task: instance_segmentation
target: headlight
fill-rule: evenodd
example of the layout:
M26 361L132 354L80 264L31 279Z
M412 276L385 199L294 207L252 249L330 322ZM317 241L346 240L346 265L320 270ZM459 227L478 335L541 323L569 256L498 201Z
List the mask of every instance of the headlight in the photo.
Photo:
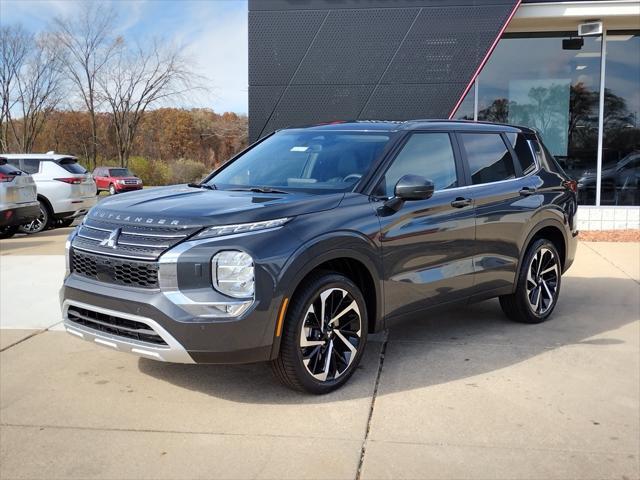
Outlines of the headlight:
M224 294L236 298L252 298L255 292L254 265L252 257L245 252L237 251L222 251L215 255L212 260L212 279L215 289Z
M116 180L116 183L120 184L124 184L125 182L125 181L121 179L117 179L119 180Z
M273 228L280 227L282 226L290 220L290 218L281 218L267 221L230 225L216 226L205 229L203 232L199 233L196 237L201 238L215 237L240 233L251 232Z

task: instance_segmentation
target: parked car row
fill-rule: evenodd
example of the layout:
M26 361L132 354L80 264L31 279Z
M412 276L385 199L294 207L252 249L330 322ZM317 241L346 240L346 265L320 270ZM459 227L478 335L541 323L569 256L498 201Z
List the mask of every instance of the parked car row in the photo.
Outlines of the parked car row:
M71 225L76 218L85 215L97 202L96 195L105 190L112 194L143 188L142 181L125 168L97 167L92 174L80 165L76 157L48 152L44 154L1 154L0 159L0 238L8 238L19 232L31 234L40 232L52 227L66 227Z

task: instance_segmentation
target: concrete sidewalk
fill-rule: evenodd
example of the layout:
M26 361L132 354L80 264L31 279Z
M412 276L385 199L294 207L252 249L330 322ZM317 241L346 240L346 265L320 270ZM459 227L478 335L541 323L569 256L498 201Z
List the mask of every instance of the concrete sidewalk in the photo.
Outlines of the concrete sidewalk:
M224 366L170 365L121 354L76 339L63 332L0 329L0 479L9 478L452 478L527 478L639 478L640 469L640 244L580 244L576 263L563 279L561 299L551 321L535 326L510 323L504 318L496 301L451 310L391 330L386 340L370 342L361 367L344 389L326 396L316 397L294 393L276 384L266 365ZM25 263L20 278L14 278L20 255L0 257L3 325L32 326L36 303L6 307L38 273L39 257ZM51 271L34 284L49 296L61 271L52 264ZM37 310L38 328L44 329L60 320L58 310Z

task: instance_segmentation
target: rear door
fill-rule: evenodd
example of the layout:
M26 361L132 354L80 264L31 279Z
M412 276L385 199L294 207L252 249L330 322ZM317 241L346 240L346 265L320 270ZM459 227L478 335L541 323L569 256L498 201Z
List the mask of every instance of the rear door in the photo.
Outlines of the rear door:
M499 132L484 132L471 131L456 133L465 165L467 180L470 185L468 193L473 199L475 205L476 223L476 239L474 246L475 293L484 293L511 289L515 279L522 238L534 213L542 204L542 197L536 193L540 183L539 178L529 173L532 165L527 165L528 174L523 176L523 168L516 160L513 146L507 135ZM522 138L524 143L517 145L518 149L528 147L527 141Z
M469 295L473 286L473 245L475 226L473 206L461 185L463 181L463 173L456 158L457 147L450 132L411 132L379 183L375 194L387 197L393 196L394 186L401 177L408 174L419 175L434 181L435 191L432 197L426 200L406 201L396 213L384 208L379 209L383 258L385 310L388 318L412 313L448 301L464 299Z

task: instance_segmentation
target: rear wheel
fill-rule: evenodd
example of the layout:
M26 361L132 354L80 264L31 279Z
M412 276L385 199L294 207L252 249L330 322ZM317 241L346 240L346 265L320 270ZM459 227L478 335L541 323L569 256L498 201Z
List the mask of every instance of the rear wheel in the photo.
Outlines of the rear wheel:
M70 219L58 219L55 226L63 228L71 226L73 222L76 219L72 218Z
M110 184L109 187L109 191L110 195L115 195L117 192L115 187L114 184Z
M316 394L323 394L334 390L345 384L355 370L361 359L367 341L367 313L364 298L358 287L348 278L336 273L322 273L309 278L298 290L291 302L286 317L282 336L280 357L272 362L272 368L276 376L288 387Z
M5 239L10 238L15 235L18 231L19 227L18 225L13 225L9 226L6 226L0 227L0 239Z
M529 248L525 256L522 268L517 281L516 291L512 294L500 297L500 304L506 315L512 320L524 323L541 323L550 316L556 305L560 290L561 280L561 266L559 254L553 243L546 239L540 239L533 243Z
M39 201L40 207L40 215L34 220L26 224L20 226L19 229L20 232L30 234L38 233L47 229L50 227L52 219L51 218L52 216L47 205L41 200Z

